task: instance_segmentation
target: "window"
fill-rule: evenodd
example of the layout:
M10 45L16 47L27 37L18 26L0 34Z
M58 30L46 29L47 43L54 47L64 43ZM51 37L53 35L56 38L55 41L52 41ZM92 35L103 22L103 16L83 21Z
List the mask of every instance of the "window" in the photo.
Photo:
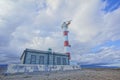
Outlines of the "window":
M44 56L39 56L39 64L44 64Z
M63 65L66 65L67 63L66 58L63 58Z
M61 65L61 58L59 57L57 57L57 65Z
M36 56L35 55L31 55L31 64L36 64Z

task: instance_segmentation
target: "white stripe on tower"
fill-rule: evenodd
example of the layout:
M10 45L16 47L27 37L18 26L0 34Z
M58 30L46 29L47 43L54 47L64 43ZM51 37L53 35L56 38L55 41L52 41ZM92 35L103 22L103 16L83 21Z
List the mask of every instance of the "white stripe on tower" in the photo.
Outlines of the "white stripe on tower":
M69 23L70 25L70 20L69 22L64 22L62 26L63 30L64 40L64 50L67 55L68 53L69 60L70 58L70 50L69 52L70 47L68 37L68 31L69 33L68 28Z

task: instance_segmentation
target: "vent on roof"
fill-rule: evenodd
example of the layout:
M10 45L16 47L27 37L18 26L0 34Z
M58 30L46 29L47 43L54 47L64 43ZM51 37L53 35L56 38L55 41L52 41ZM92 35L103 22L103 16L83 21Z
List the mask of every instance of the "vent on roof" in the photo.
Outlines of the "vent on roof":
M48 50L51 54L52 53L52 49L50 48L48 48Z

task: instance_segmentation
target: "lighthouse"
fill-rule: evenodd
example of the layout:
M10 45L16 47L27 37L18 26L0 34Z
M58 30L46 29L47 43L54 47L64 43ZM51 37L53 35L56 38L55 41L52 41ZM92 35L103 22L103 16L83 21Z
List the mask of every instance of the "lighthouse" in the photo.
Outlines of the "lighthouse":
M64 40L64 51L68 56L70 61L70 47L71 47L69 43L68 35L69 31L68 32L68 27L71 22L72 21L66 21L68 22L64 22L62 25L63 32Z

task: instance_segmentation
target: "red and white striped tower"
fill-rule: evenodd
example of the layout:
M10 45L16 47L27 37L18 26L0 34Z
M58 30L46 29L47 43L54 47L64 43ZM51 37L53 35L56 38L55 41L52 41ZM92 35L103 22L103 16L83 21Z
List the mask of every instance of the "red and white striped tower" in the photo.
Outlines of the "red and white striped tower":
M64 22L62 25L63 32L64 38L64 51L67 55L68 53L69 61L70 59L70 47L71 47L69 43L68 36L68 31L69 33L68 28L68 27L71 21L66 21L68 22Z

